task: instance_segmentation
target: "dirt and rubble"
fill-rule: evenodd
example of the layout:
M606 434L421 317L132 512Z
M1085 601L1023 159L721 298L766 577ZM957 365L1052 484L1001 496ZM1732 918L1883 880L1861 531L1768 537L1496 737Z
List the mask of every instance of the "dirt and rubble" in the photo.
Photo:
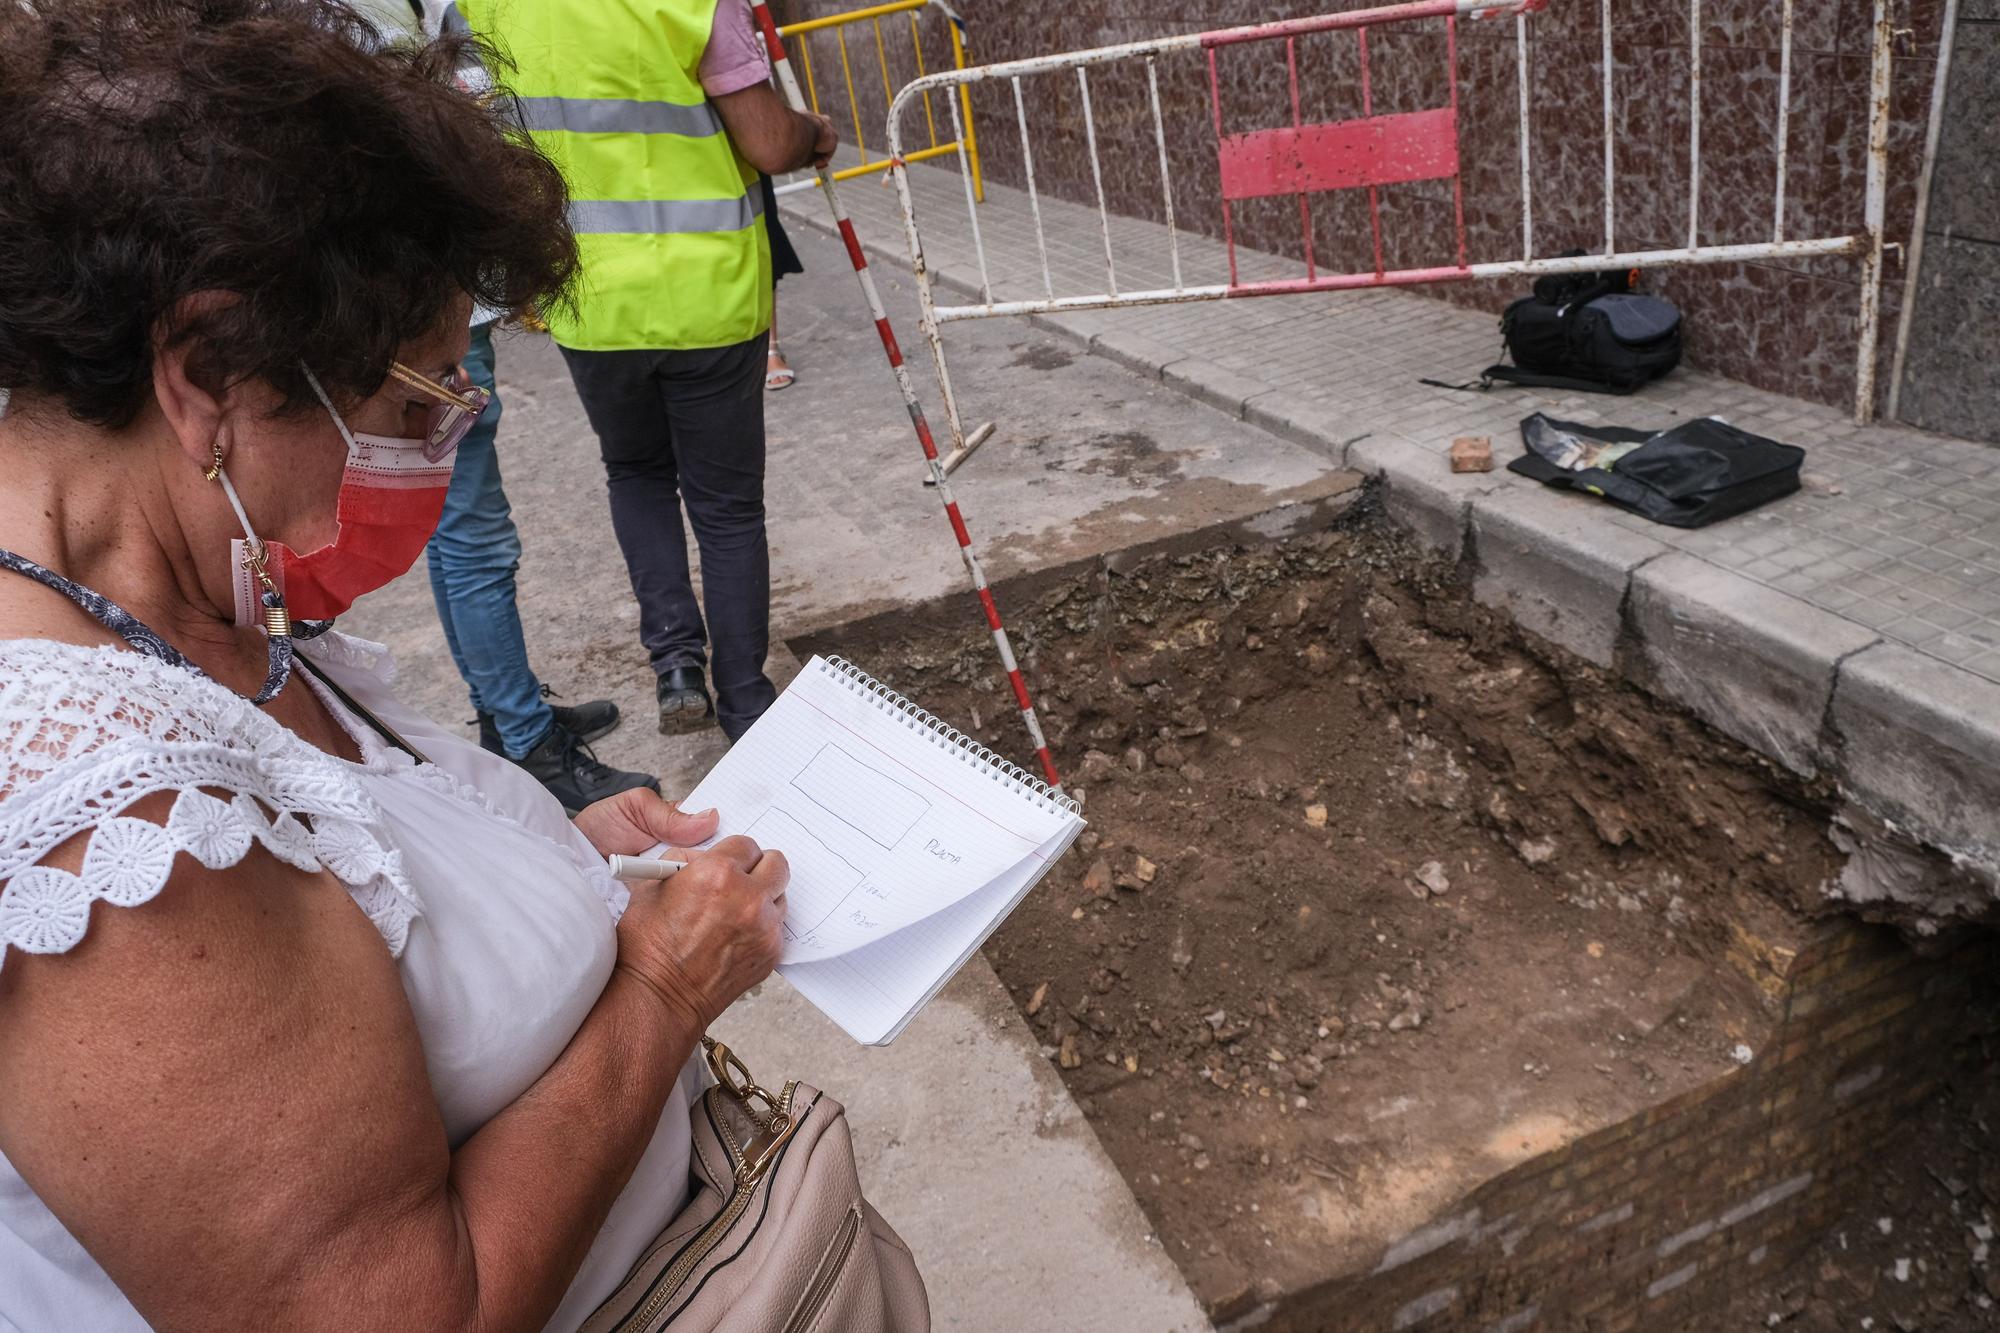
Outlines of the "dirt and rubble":
M1961 1074L1914 1115L1903 1134L1881 1146L1873 1166L1852 1192L1859 1202L1807 1254L1784 1271L1732 1297L1723 1327L1783 1329L1790 1333L1916 1333L2000 1329L2000 1096L2000 1078L1994 1077L2000 1044L1989 1040L1961 1065Z
M1052 742L1084 798L1090 830L986 950L1199 1296L1220 1315L1352 1268L1495 1172L1708 1080L1752 1056L1771 1027L1770 971L1837 858L1825 837L1824 794L1794 787L1756 756L1569 656L1529 643L1385 527L1368 521L1267 549L1164 556L1081 578L1012 609ZM840 649L995 748L1014 750L1019 721L995 680L984 635L900 621L843 636Z

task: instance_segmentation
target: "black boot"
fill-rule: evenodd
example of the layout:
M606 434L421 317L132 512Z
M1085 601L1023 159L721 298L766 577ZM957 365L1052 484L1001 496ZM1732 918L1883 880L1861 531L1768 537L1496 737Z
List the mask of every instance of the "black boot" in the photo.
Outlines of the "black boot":
M676 734L696 731L705 727L714 717L714 708L705 686L704 674L699 667L676 667L660 677L657 688L660 734Z
M617 705L611 700L595 700L573 707L551 704L551 712L556 723L583 741L593 741L616 729L622 719ZM490 752L505 756L505 749L497 729L495 718L491 713L480 711L476 714L480 746ZM552 691L544 684L541 691L546 698Z
M529 754L515 761L557 796L572 817L588 805L630 789L643 787L658 792L658 779L641 773L617 770L599 762L582 739L555 723L544 738Z

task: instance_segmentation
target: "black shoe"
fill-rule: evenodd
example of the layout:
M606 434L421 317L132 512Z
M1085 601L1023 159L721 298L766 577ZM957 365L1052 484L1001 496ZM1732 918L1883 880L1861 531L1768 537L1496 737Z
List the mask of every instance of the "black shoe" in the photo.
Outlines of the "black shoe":
M620 711L615 703L609 700L594 700L572 707L551 704L551 712L556 723L585 742L593 741L615 730L622 720Z
M714 708L705 686L704 674L699 667L679 667L671 669L659 679L657 690L659 714L659 730L661 734L679 734L700 730L714 718Z
M573 707L551 704L551 711L554 722L585 742L593 741L616 729L622 720L620 711L615 703L609 700L595 700ZM476 714L480 745L483 749L505 756L505 749L497 729L496 719L491 713L480 711ZM552 688L545 684L540 689L544 699L554 694Z
M581 738L555 723L541 742L525 756L515 761L560 799L567 813L573 816L592 803L634 788L659 789L657 779L641 773L617 770L599 762Z

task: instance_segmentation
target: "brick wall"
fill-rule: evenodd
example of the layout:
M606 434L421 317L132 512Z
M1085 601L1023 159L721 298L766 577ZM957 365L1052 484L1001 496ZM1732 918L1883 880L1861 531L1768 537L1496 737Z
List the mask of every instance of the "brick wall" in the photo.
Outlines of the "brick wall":
M1837 404L1852 399L1859 266L1846 259L1679 270L1656 284L1688 313L1691 360L1757 386ZM1871 0L1796 0L1787 227L1791 236L1845 234L1861 226ZM1775 0L1704 0L1703 239L1718 243L1768 240L1772 221L1779 6ZM1686 237L1688 4L1613 0L1620 248L1680 246ZM1557 0L1532 20L1536 249L1545 254L1602 243L1602 147L1598 0ZM959 0L980 64L1347 7L1322 0L1165 0L1153 5L1091 0L1059 7ZM1519 257L1521 240L1515 54L1511 21L1460 24L1460 95L1466 214L1473 261ZM1093 74L1092 95L1108 200L1114 212L1164 220L1143 68L1129 63ZM1214 137L1204 59L1180 54L1159 63L1178 223L1220 237ZM1897 0L1898 25L1913 34L1895 66L1888 235L1908 238L1942 10L1941 0ZM1038 186L1072 201L1095 203L1075 78L1064 74L1027 82ZM1424 110L1446 101L1442 22L1382 27L1370 36L1374 111ZM1391 266L1451 263L1452 199L1448 181L1383 190L1384 257ZM1226 133L1290 122L1282 47L1266 43L1221 51L1218 65ZM1355 37L1321 33L1299 43L1301 111L1307 121L1360 115ZM1365 197L1351 192L1315 196L1315 254L1321 266L1372 267ZM974 89L973 103L987 175L1008 184L1024 184L1011 89L998 83ZM1302 256L1296 199L1250 200L1235 211L1237 239L1256 248ZM863 27L850 46L866 137L879 148L885 106L873 36ZM821 94L846 117L837 47L822 35L814 59ZM1451 299L1497 310L1523 283L1429 288ZM790 0L794 16L851 9L850 0ZM915 70L890 34L889 81L899 87ZM1882 327L1893 332L1901 285L1891 263Z
M1789 962L1780 1020L1758 1060L1737 1072L1517 1167L1470 1194L1452 1213L1390 1245L1371 1273L1334 1280L1289 1299L1260 1329L1282 1333L1337 1327L1525 1333L1539 1329L1627 1330L1701 1327L1729 1289L1753 1274L1781 1269L1855 1202L1851 1190L1870 1156L1912 1110L1934 1094L1961 1054L1973 1013L1992 1018L2000 944L1987 935L1939 959L1921 959L1885 929L1846 922L1827 925Z

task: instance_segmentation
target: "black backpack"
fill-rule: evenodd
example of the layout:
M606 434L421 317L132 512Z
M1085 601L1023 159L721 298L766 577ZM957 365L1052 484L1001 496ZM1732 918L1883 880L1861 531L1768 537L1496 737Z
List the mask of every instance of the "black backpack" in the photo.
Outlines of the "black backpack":
M1520 423L1526 452L1507 463L1510 470L1549 485L1591 493L1656 522L1682 528L1699 528L1798 491L1805 450L1746 432L1713 418L1698 418L1659 432L1559 421L1537 412Z
M1512 365L1498 364L1482 372L1482 381L1626 395L1669 372L1679 363L1682 352L1681 315L1665 298L1632 292L1629 273L1600 272L1544 276L1536 281L1533 294L1510 303L1499 322Z

